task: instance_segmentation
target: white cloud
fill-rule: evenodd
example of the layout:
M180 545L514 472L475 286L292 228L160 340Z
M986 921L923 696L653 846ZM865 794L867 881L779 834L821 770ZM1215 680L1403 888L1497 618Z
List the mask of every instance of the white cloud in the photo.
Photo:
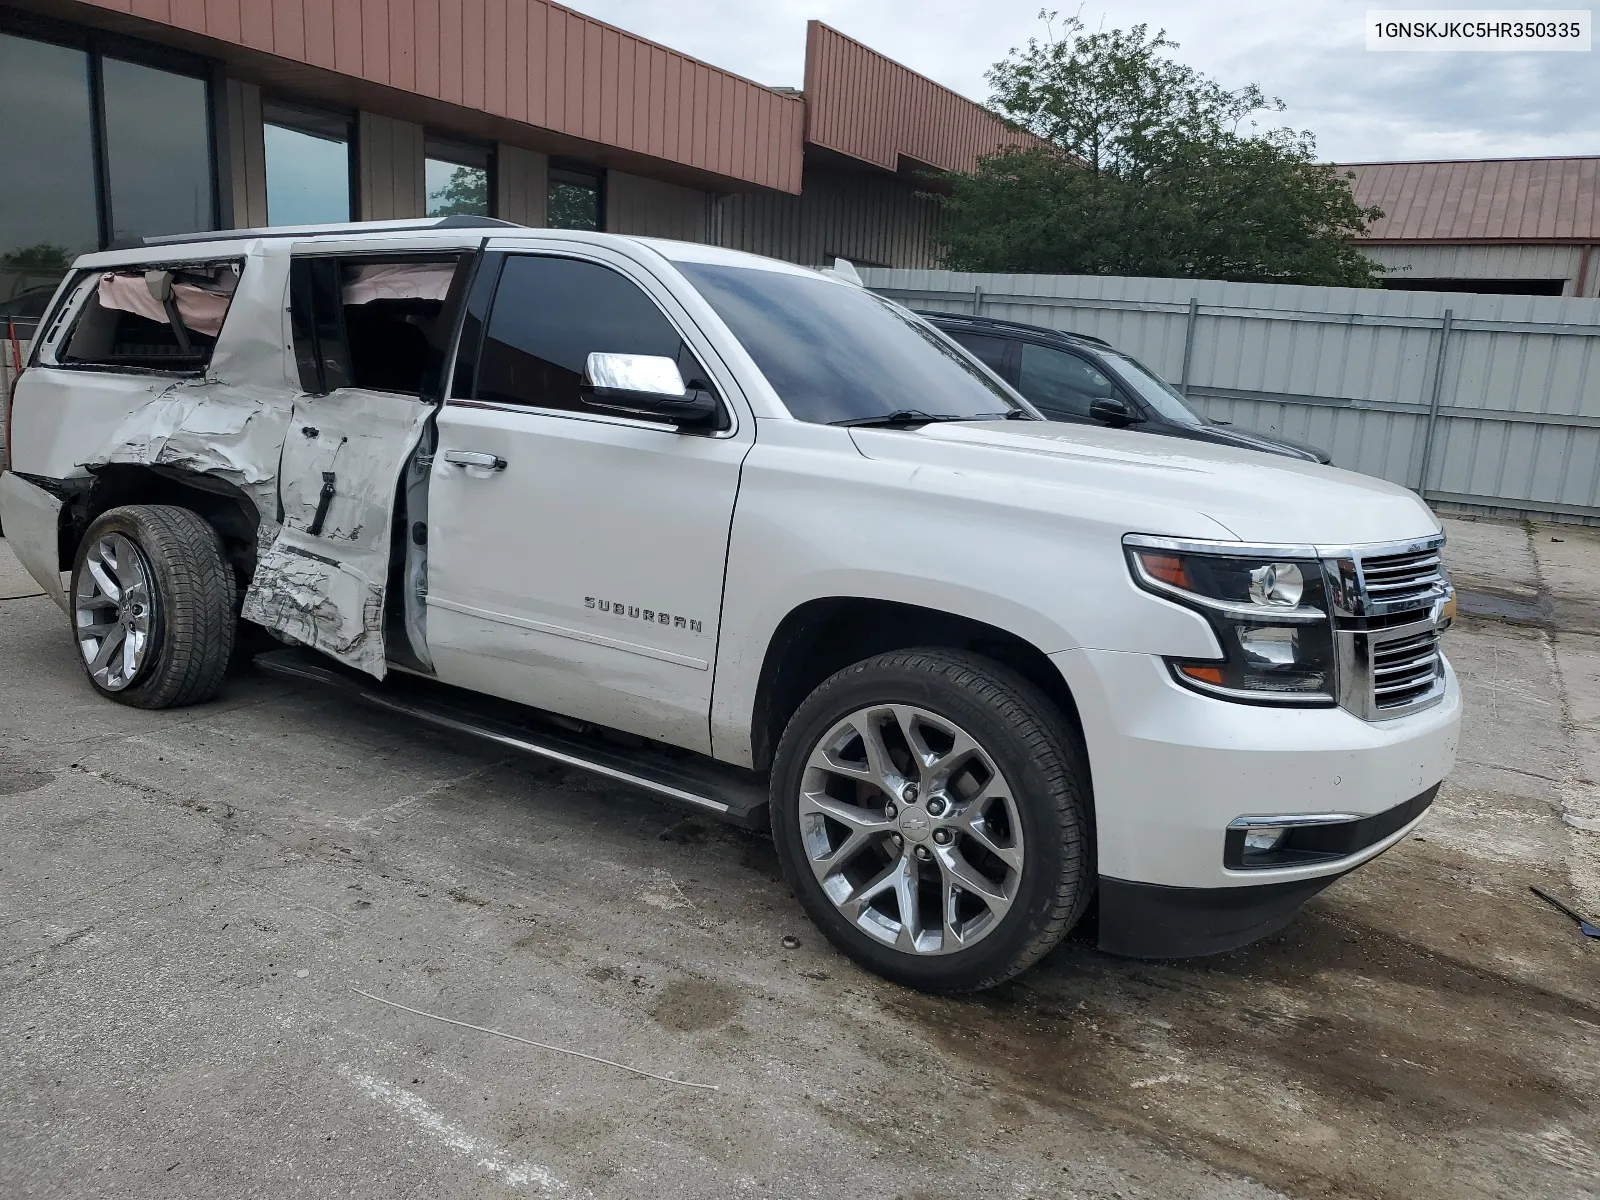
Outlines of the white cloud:
M1254 81L1289 104L1283 122L1315 132L1324 157L1340 160L1600 153L1600 53L1505 54L1370 53L1364 49L1365 0L1132 0L1128 2L1054 0L1064 12L1078 11L1090 25L1164 27L1181 46L1176 56L1231 87ZM817 18L947 86L980 101L989 95L983 73L1011 47L1041 33L1040 0L768 0L681 0L670 6L652 0L575 0L574 8L766 84L801 86L806 19ZM1444 0L1373 0L1373 8L1438 7ZM1508 7L1513 0L1449 0L1454 7Z

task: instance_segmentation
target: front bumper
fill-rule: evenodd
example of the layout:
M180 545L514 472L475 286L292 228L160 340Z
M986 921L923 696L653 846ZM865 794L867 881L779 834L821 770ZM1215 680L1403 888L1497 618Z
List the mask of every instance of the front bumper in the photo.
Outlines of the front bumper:
M1227 865L1227 830L1238 818L1260 814L1344 814L1359 818L1385 813L1435 787L1454 765L1461 715L1460 688L1447 662L1444 695L1434 706L1387 722L1366 722L1339 708L1278 708L1237 703L1200 695L1175 682L1159 656L1079 649L1051 655L1076 699L1091 764L1103 913L1124 892L1141 885L1190 891L1188 897L1148 893L1176 903L1243 911L1253 903L1247 895L1205 898L1204 892L1244 889L1263 901L1290 896L1288 915L1311 894L1406 836L1418 819L1346 855L1279 868L1234 870Z
M1281 929L1292 920L1306 900L1405 837L1419 822L1438 791L1438 784L1394 809L1399 827L1393 834L1379 839L1320 876L1262 884L1212 888L1173 887L1101 876L1098 889L1098 947L1110 953L1139 958L1171 958L1201 956L1235 949Z

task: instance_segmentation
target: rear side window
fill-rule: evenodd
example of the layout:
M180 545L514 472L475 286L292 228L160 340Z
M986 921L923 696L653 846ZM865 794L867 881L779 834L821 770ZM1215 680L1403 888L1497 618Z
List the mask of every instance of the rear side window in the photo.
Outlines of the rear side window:
M949 335L997 374L1004 376L1004 364L1008 343L1007 339L985 335L960 332L954 332Z
M1093 399L1114 397L1115 389L1111 381L1085 359L1074 354L1024 342L1020 362L1018 389L1047 415L1064 415L1088 417Z
M114 367L190 373L203 371L208 365L241 275L239 262L125 268L103 273L80 311L58 361L65 364Z
M586 404L580 390L591 351L674 357L686 384L704 386L706 376L675 328L650 297L625 276L600 264L558 257L514 256L505 259L477 365L475 398L573 412L603 412Z
M291 322L302 389L314 395L349 387L436 398L439 392L440 379L471 256L433 255L365 257L298 257L291 264Z

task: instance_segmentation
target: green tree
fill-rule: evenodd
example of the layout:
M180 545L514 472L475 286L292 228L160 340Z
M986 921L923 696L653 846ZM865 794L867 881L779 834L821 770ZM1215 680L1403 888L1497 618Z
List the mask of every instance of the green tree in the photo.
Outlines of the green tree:
M1054 35L1055 14L1041 13L1051 36L1032 40L989 71L994 109L1047 144L984 157L975 173L953 176L943 233L946 266L968 270L1170 276L1361 286L1373 286L1382 271L1350 244L1382 212L1357 206L1346 179L1317 160L1310 132L1257 127L1255 116L1284 108L1254 85L1231 91L1167 55L1177 44L1143 26L1091 33L1073 16Z
M429 194L427 208L428 216L483 215L489 213L488 172L481 167L457 166L441 188Z

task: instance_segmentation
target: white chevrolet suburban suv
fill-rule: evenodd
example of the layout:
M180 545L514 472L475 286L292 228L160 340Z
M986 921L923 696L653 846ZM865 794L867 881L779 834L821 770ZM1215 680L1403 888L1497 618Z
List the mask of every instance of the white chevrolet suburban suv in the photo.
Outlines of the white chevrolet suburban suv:
M0 515L17 556L64 609L92 688L146 709L204 702L219 689L243 621L289 645L256 658L266 670L326 683L459 736L488 738L772 833L794 894L836 947L889 978L932 991L978 990L1016 975L1052 948L1096 900L1098 945L1123 955L1176 956L1231 949L1283 926L1309 896L1407 836L1431 802L1455 755L1462 700L1438 638L1454 612L1438 522L1403 488L1327 467L1192 441L1047 422L977 360L915 315L844 279L716 247L456 219L199 235L80 258L52 301L15 392Z

